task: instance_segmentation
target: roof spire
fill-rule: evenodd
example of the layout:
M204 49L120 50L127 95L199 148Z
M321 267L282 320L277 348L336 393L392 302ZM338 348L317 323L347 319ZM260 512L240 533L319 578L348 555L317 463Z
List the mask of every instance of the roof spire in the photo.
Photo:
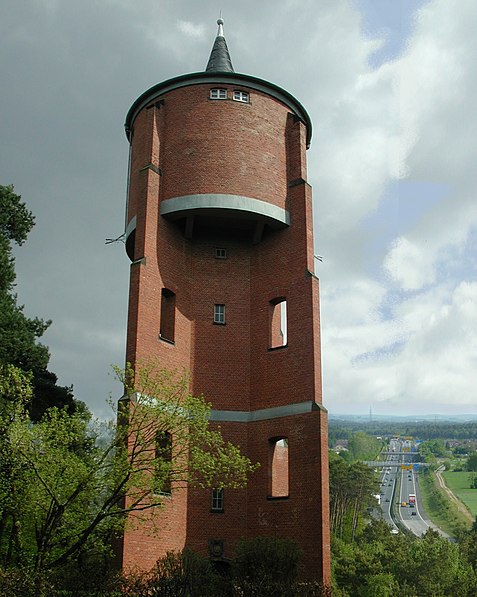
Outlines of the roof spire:
M206 69L206 72L234 72L234 71L226 42L224 35L223 28L224 21L221 16L217 19L218 28L218 32L210 56Z

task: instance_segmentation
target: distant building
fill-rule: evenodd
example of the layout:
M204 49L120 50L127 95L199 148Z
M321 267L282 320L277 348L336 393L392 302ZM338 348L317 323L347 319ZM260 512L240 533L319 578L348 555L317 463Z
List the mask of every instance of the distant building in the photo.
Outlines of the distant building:
M292 538L303 551L304 576L329 581L330 570L327 438L327 413L322 404L319 307L319 284L314 272L311 188L307 181L306 151L311 139L311 120L302 105L288 92L265 80L234 72L222 28L222 20L206 70L169 79L152 87L136 100L126 116L126 131L130 146L129 186L126 229L126 249L131 261L127 349L127 361L134 364L156 356L166 367L189 369L193 394L203 394L213 407L212 418L227 439L237 443L250 459L261 464L246 489L217 491L172 488L172 496L158 512L160 533L154 536L144 526L126 531L122 543L123 566L149 568L168 551L189 547L224 563L233 558L237 539L262 535Z

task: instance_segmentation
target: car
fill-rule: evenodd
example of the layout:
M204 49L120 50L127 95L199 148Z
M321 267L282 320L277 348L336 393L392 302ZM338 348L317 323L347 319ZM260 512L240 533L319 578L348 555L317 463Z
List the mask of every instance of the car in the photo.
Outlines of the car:
M412 511L411 514L412 516L416 516L417 515L416 511Z
M394 528L391 530L391 534L399 534L399 533L398 529Z
M390 499L388 498L386 498L386 502L390 502Z

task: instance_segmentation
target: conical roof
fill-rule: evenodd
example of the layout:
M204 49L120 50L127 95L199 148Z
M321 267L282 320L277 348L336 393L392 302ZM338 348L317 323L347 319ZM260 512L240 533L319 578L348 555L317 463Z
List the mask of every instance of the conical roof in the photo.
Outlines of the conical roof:
M210 56L208 63L206 67L206 72L234 72L226 41L223 32L223 19L220 17L217 21L218 27L218 32Z

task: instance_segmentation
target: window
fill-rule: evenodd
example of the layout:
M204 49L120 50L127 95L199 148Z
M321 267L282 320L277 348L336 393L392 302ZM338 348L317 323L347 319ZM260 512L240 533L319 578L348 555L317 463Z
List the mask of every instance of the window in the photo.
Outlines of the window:
M160 338L170 343L174 343L175 319L175 293L166 288L163 288L161 294L161 304L160 327Z
M166 432L161 432L156 434L155 443L155 455L154 478L154 489L156 493L167 494L171 494L171 478L172 456L172 437L170 433Z
M285 437L272 438L269 442L269 497L274 498L281 498L289 496L289 466L288 439Z
M217 512L223 512L224 510L224 490L222 489L213 489L212 492L212 511Z
M285 298L277 298L270 302L269 313L269 348L279 348L287 346L287 302Z
M223 304L215 304L214 307L214 323L217 324L221 324L221 325L225 324L225 305Z
M234 102L235 101L241 102L245 103L249 103L249 93L244 91L234 90L233 95Z
M216 248L215 253L215 257L218 259L226 259L227 257L227 250L224 248Z
M225 89L211 89L210 92L210 99L218 99L223 100L227 99L227 90Z

